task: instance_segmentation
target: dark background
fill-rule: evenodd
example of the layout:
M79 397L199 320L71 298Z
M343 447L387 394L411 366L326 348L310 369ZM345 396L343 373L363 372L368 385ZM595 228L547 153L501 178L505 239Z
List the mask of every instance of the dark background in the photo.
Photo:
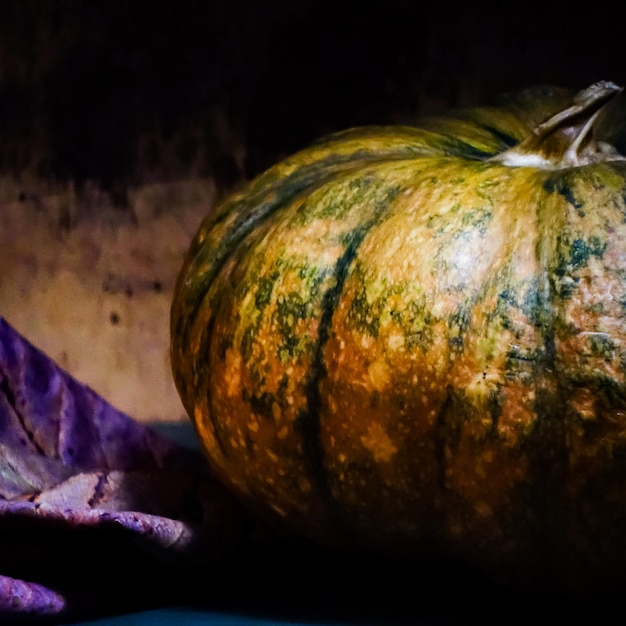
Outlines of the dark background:
M483 103L498 93L543 82L578 89L601 79L626 81L622 17L601 3L552 7L547 3L466 3L460 8L453 3L392 0L349 3L306 0L289 1L185 0L0 0L0 175L21 176L27 174L46 179L96 182L122 204L127 185L193 176L214 176L222 190L252 175L324 133L358 124L406 122L444 107Z

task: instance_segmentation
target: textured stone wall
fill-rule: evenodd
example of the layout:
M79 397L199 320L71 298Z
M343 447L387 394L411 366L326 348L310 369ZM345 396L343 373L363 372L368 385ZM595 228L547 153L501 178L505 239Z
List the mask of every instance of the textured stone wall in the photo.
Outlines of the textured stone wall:
M0 314L64 366L124 410L141 419L165 422L184 418L170 378L168 358L168 313L172 287L187 245L200 220L222 194L321 134L359 124L406 122L425 112L487 100L497 93L535 83L552 83L579 89L599 79L626 80L620 20L600 7L550 9L546 4L468 3L461 9L450 4L392 0L362 3L350 12L331 2L307 0L250 2L187 0L152 2L118 0L0 0Z

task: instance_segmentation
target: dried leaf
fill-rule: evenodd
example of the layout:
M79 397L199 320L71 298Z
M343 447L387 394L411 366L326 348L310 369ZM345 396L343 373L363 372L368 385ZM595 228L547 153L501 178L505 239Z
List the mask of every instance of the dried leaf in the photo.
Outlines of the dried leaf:
M111 406L90 388L80 383L24 338L0 317L0 617L77 615L121 608L148 600L126 577L142 573L144 585L152 582L153 600L177 596L196 566L206 565L235 549L257 523L211 475L200 451L175 444ZM184 568L182 576L167 569L171 567Z
M61 595L36 583L30 583L0 575L0 616L4 614L25 614L42 615L61 612L65 607L65 601Z
M177 450L175 446L114 408L87 386L81 384L16 332L4 319L0 318L0 443L15 450L56 461L77 471L162 467Z

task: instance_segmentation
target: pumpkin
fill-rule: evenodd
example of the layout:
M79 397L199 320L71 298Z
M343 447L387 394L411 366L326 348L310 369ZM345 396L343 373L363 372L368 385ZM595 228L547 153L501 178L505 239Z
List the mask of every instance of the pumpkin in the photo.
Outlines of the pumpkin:
M171 359L175 383L214 471L242 500L271 522L328 546L391 555L445 554L497 575L573 583L623 571L626 560L626 161L599 131L609 128L619 87L602 81L578 93L546 86L515 93L494 106L457 110L410 125L351 129L326 137L261 174L211 212L200 226L179 274L171 309Z

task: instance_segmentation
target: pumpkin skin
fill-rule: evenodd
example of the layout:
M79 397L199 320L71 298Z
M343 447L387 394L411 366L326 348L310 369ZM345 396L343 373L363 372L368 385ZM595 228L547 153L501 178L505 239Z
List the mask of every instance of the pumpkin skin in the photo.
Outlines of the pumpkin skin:
M452 555L500 576L536 577L568 584L620 572L626 567L626 304L626 162L603 145L589 143L577 161L568 160L564 146L591 119L600 106L592 97L541 139L541 125L582 99L566 89L543 88L519 93L498 106L459 111L410 126L353 129L326 138L271 168L226 200L204 220L193 242L179 276L171 310L171 357L175 383L214 471L251 507L270 520L327 545L406 555L433 552ZM530 157L511 162L509 153Z

